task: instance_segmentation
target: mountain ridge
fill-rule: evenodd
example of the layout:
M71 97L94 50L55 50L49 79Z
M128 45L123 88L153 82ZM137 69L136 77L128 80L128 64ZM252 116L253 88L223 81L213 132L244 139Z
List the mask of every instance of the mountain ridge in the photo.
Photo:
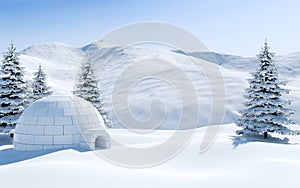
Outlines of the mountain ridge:
M54 90L54 94L71 95L76 83L76 77L80 69L80 63L84 62L84 56L88 52L94 67L94 71L99 80L99 87L105 99L105 107L108 112L112 114L112 93L114 89L114 85L120 74L125 71L127 67L133 63L139 62L143 59L148 58L158 58L174 64L183 71L184 71L191 81L197 93L200 103L200 112L199 127L209 124L210 111L212 107L211 99L210 87L205 77L205 72L200 72L191 59L195 57L201 60L206 60L211 61L214 57L217 61L216 64L223 76L225 89L226 103L224 123L232 123L239 114L238 113L242 106L244 91L248 86L247 79L250 78L249 72L253 72L256 69L257 61L255 57L245 57L216 53L202 53L196 52L185 55L184 53L161 49L151 49L131 47L124 48L108 44L101 41L81 47L75 47L56 42L31 46L19 52L19 58L25 68L26 79L31 79L40 62L47 75L47 83ZM139 82L133 93L128 94L132 116L137 119L142 120L148 119L151 114L148 107L149 103L157 97L163 100L166 106L167 113L166 122L159 128L164 129L175 129L176 125L179 121L177 117L180 110L180 101L177 96L168 85L155 81ZM276 56L274 60L277 62L280 69L280 74L282 79L289 81L288 88L292 90L290 95L286 98L293 100L292 109L296 110L296 114L293 117L300 123L300 53L296 52L286 56ZM160 113L165 113L163 108L155 109ZM115 123L115 127L123 127L122 123ZM117 122L118 118L112 115L113 122ZM132 75L138 74L134 70L130 70ZM121 88L120 92L125 92L127 88ZM176 75L176 70L170 70L173 74ZM164 72L159 72L157 76L160 76ZM191 105L194 101L190 101L187 105ZM147 70L142 71L147 75Z

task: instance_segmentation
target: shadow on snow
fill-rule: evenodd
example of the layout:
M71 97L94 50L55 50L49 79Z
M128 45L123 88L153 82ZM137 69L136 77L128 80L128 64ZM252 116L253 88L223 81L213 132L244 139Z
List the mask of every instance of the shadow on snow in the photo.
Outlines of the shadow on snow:
M262 142L276 144L281 144L294 145L298 143L289 143L289 139L287 138L283 138L272 137L269 135L270 136L266 139L262 138L262 136L260 135L244 135L242 136L231 136L232 144L234 147L235 148L236 148L241 145L253 142Z
M85 149L79 148L72 148L54 149L45 150L29 151L18 151L13 149L15 148L8 148L10 149L6 149L0 150L0 166L10 164L27 160L31 159L45 155L55 152L64 150L69 149L73 149L80 152L83 152L90 151Z
M6 165L10 164L27 160L45 155L55 152L68 149L73 149L80 152L84 152L89 151L89 150L81 148L77 147L79 148L73 148L53 149L46 150L28 151L18 151L13 148L4 149L0 150L0 166L2 165ZM6 135L0 135L0 146L8 145L12 145L12 138Z

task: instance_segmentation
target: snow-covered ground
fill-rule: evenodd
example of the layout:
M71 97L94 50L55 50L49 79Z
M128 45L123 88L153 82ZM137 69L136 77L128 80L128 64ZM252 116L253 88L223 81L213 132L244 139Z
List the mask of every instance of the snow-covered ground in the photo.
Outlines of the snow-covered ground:
M192 82L197 92L199 103L201 117L199 119L198 127L207 126L212 105L211 99L210 87L203 73L192 63L191 58L183 54L172 51L157 49L149 49L133 47L124 48L112 45L99 41L81 48L69 46L61 43L54 43L35 45L31 46L20 52L20 59L25 68L26 78L30 79L40 63L48 75L47 79L49 84L53 89L55 94L70 94L74 87L75 79L76 75L79 70L79 64L84 61L84 55L88 52L95 67L95 71L100 81L100 88L103 92L105 101L107 105L106 107L112 116L113 120L117 119L111 111L111 94L116 80L123 70L131 64L139 61L144 58L158 58L170 62L184 71ZM249 72L255 70L257 64L255 57L250 58L223 54L213 53L218 67L223 75L224 80L226 101L224 123L232 123L238 115L238 111L242 108L244 89L249 86L246 79L250 78ZM150 117L149 102L155 99L161 99L164 103L167 110L166 117L164 124L159 127L162 129L174 129L179 116L181 107L180 100L175 90L166 83L154 79L139 82L130 94L130 110L134 117L140 120L146 120ZM291 108L297 111L293 117L296 121L300 122L300 53L294 53L289 55L277 56L275 60L280 69L280 77L285 80L289 81L287 87L291 90L291 94L286 98L293 100ZM211 57L206 53L194 52L193 56L210 61ZM121 127L119 123L114 123L115 128ZM136 74L136 70L131 70L131 74ZM105 62L104 68L98 65ZM124 90L129 86L125 84ZM144 70L147 76L147 70Z
M83 151L70 149L66 150L56 151L20 152L13 150L11 145L6 145L0 146L0 167L1 187L29 187L33 188L60 187L113 187L115 188L122 187L138 188L143 187L156 188L174 187L172 188L193 187L229 187L233 188L242 187L250 188L257 187L285 187L294 188L299 187L298 178L300 171L300 146L293 143L299 143L300 138L292 137L288 144L283 140L272 139L272 143L265 142L248 141L245 145L245 141L236 136L234 132L236 128L234 124L222 125L222 130L214 144L206 153L199 153L199 146L203 137L206 128L200 128L196 130L194 135L189 144L180 153L170 160L160 165L149 168L135 169L121 167L110 163L100 157L94 151ZM134 147L145 144L143 135L139 136L134 136L129 132L123 129L109 130L112 137L119 138L125 144L131 145ZM148 138L146 144L160 142L164 138L169 136L172 132L167 130L156 130L154 136Z
M226 102L224 125L217 125L222 127L221 131L212 147L204 153L199 153L200 145L205 133L211 107L211 101L210 88L204 75L200 73L191 62L191 58L181 53L158 49L147 49L130 47L125 49L100 42L80 48L78 48L59 43L54 43L39 45L34 45L20 52L20 60L25 67L26 79L31 79L40 62L47 75L48 83L53 89L56 94L70 94L74 88L75 78L87 49L95 66L106 103L111 104L111 94L115 80L127 66L144 58L156 57L173 63L186 73L196 90L200 103L201 119L193 137L187 146L173 158L162 164L149 168L138 169L126 168L109 163L92 151L77 150L71 149L55 151L55 150L24 152L14 150L10 139L0 134L0 173L1 187L99 187L159 187L247 187L299 187L298 179L297 177L300 171L300 136L286 139L269 138L269 143L260 138L245 139L235 136L236 127L233 123L243 100L244 89L248 86L246 80L249 76L248 72L255 70L256 65L255 58L250 58L214 53L219 68L224 78ZM154 80L147 80L136 85L131 94L130 103L131 112L137 119L146 120L151 115L147 103L153 99L158 98L163 100L167 110L166 121L158 128L172 130L156 130L150 133L136 134L125 129L108 129L110 136L124 144L139 148L157 144L166 140L174 131L174 123L178 122L178 116L180 104L177 94L166 84L160 83ZM300 123L300 53L295 53L289 55L279 56L275 59L279 65L281 78L290 81L287 87L292 90L288 98L294 100L292 107L297 113L292 117ZM201 59L210 60L208 54L195 52L192 55ZM97 64L108 60L103 69ZM112 146L112 150L117 150L121 148ZM106 110L111 110L109 104ZM121 125L115 124L116 128ZM133 69L132 74L136 73Z

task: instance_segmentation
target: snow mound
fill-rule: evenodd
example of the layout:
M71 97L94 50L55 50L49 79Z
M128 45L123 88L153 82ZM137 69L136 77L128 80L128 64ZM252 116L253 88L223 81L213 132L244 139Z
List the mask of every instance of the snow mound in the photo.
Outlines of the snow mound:
M160 188L170 187L177 188L187 187L191 188L195 187L209 187L213 188L226 187L238 188L242 186L246 188L261 187L271 187L275 188L284 186L294 188L298 187L298 175L300 171L300 159L299 161L300 150L299 145L292 143L299 142L299 138L291 138L290 143L288 144L276 141L270 143L246 140L247 144L242 144L234 145L238 140L235 136L236 125L232 124L220 125L222 129L214 144L207 152L200 154L199 149L200 142L205 132L206 128L202 128L195 130L195 135L183 151L167 162L151 168L137 169L124 168L110 163L98 156L95 152L89 151L71 150L23 152L13 150L10 145L0 146L0 175L3 179L1 185L4 187L21 187L24 185L34 188L43 187L61 187L62 185L66 187L94 187L95 185L102 184L108 187L122 187L141 188L139 187L151 188L155 187ZM145 135L136 136L135 134L124 129L111 129L109 133L111 136L121 138L124 144L133 146L161 142L163 138L169 137L173 131L162 130L158 130L153 133L145 143L144 139ZM272 180L266 180L266 175L273 178ZM32 175L38 173L38 178Z

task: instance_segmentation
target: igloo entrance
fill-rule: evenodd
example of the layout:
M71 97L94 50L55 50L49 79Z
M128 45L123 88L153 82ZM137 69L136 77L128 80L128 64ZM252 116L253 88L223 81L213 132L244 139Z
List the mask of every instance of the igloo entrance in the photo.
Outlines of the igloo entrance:
M105 149L109 148L108 139L108 137L104 136L97 136L95 142L95 149Z

